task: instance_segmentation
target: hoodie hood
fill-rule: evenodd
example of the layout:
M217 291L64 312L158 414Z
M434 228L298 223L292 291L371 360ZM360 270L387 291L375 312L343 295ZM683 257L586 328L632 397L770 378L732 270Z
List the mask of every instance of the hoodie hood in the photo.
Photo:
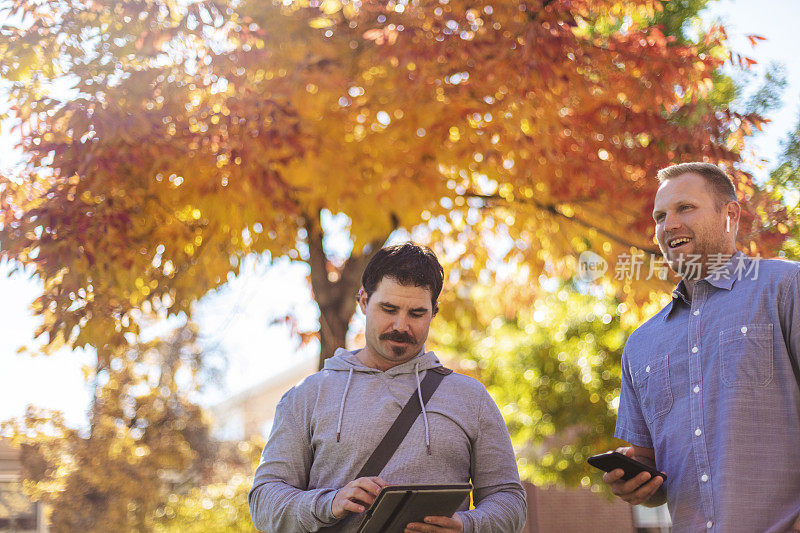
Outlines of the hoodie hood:
M324 363L323 369L327 370L344 371L375 373L382 372L378 369L369 367L365 365L359 360L355 354L361 350L349 351L338 347L333 357L326 359ZM387 375L394 376L402 374L408 374L443 366L436 356L432 351L425 351L424 346L422 352L408 361L384 371Z
M426 352L423 347L422 351L410 360L395 366L385 371L386 375L393 376L404 374L414 374L417 386L416 393L420 402L425 432L425 443L427 454L431 455L430 442L430 430L426 407L422 397L419 372L443 366L433 352ZM363 364L356 356L357 351L348 351L338 347L333 357L326 360L322 370L346 371L348 374L346 383L340 401L337 428L337 442L340 442L342 425L345 408L345 404L352 380L354 372L369 373L373 374L382 372L378 369L369 367Z

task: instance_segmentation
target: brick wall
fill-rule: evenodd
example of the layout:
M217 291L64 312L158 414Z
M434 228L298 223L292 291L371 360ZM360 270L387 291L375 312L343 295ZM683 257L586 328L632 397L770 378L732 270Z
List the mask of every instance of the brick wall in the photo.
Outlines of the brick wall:
M618 500L610 501L603 496L584 488L572 489L565 489L550 487L541 488L525 482L528 505L528 521L524 533L583 533L589 531L593 533L631 533L635 531L631 506Z

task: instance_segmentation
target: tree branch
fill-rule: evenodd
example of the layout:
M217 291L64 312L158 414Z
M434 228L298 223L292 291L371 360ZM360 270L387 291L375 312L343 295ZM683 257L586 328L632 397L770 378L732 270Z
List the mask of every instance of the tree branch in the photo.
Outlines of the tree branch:
M588 229L594 230L617 243L624 246L637 248L643 252L654 255L661 255L660 250L650 247L634 243L627 239L606 229L598 226L576 215L568 215L561 211L559 204L553 203L546 204L532 199L516 199L515 202L527 203L556 217L561 218ZM487 202L498 201L509 203L507 199L497 194L489 195L474 193L467 193L467 196L483 200Z
M330 304L333 283L329 279L327 273L327 257L324 250L323 243L323 230L318 222L320 213L318 211L314 217L307 214L303 216L304 224L307 236L306 240L309 251L310 278L315 297L321 308Z
M388 239L388 234L372 240L360 251L354 250L342 266L337 269L338 278L333 282L329 276L329 261L323 247L324 232L319 221L319 211L314 219L304 215L304 226L306 230L309 253L310 276L314 298L320 308L320 338L321 346L320 369L325 358L331 356L337 347L344 346L348 326L354 312L356 292L361 282L361 273L374 253ZM399 220L392 214L392 231L398 227Z

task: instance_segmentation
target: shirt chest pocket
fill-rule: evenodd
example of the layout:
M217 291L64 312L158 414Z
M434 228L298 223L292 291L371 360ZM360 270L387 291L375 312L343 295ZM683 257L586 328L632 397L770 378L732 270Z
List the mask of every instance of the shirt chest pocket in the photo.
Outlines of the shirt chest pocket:
M749 386L764 387L771 382L773 375L773 324L749 324L726 329L720 332L719 344L721 381L728 386Z
M648 424L667 414L671 409L673 402L669 373L668 355L655 356L650 362L636 372L634 379L642 410Z

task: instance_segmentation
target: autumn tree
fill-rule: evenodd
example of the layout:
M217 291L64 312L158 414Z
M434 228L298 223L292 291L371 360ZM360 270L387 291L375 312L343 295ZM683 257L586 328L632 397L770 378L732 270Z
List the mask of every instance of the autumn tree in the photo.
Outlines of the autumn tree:
M794 128L786 136L782 144L782 151L775 167L770 174L767 186L774 198L785 204L790 218L797 221L800 217L800 116ZM788 259L800 260L800 230L797 226L793 226L790 236L785 242L782 250Z
M153 532L158 533L201 533L209 531L223 531L231 533L255 531L251 521L248 503L248 495L252 482L251 475L259 461L264 442L260 437L236 443L224 443L216 457L215 466L219 471L211 478L210 482L180 493L174 492L154 512Z
M213 368L212 358L201 349L196 328L187 324L163 338L136 344L112 356L109 368L89 377L97 382L89 431L67 427L60 413L29 408L24 418L3 423L0 432L8 435L20 449L26 490L35 500L45 502L51 510L50 525L54 532L146 531L152 529L157 519L156 510L167 502L171 493L181 493L208 480L218 446L210 438L208 422L193 396Z
M726 60L723 31L714 29L695 40L676 34L672 4L651 0L546 0L480 5L464 2L238 2L88 2L42 3L12 2L7 10L20 24L2 26L0 74L8 83L27 161L24 171L0 182L0 239L3 256L33 267L46 286L36 305L46 342L97 348L99 371L107 367L113 351L138 334L137 311L190 315L192 303L236 273L244 255L266 252L308 262L314 296L320 308L321 358L344 343L363 264L394 230L425 224L465 243L485 234L506 235L514 243L502 260L523 262L538 272L550 263L565 273L575 253L591 248L611 255L634 248L653 252L648 216L654 170L671 162L706 158L728 166L749 200L742 242L753 250L773 251L782 237L765 223L781 213L734 165L745 134L760 123L754 116L737 116L712 99L720 65ZM353 246L346 258L332 255L319 217L325 212L346 214ZM472 244L451 254L465 270L479 271L489 266L488 253Z

